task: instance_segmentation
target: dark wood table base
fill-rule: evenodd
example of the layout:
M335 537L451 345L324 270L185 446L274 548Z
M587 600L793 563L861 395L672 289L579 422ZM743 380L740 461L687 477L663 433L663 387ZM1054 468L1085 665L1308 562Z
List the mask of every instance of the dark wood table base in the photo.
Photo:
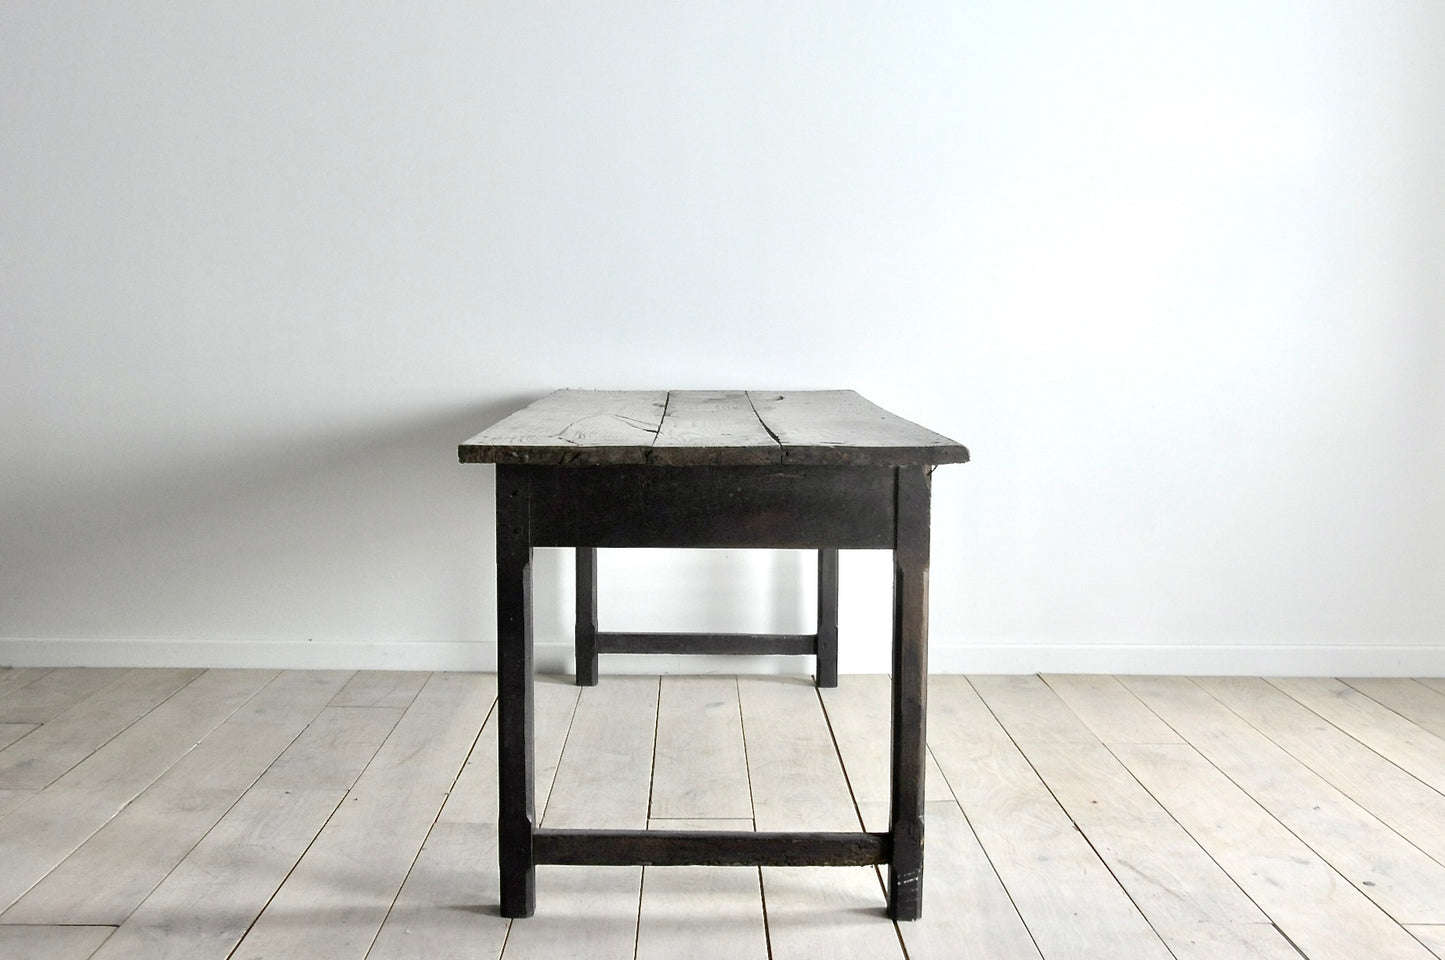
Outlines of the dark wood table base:
M540 863L600 865L888 865L889 916L899 920L917 919L922 909L928 584L931 472L936 465L968 461L964 446L881 409L850 391L562 391L555 392L471 439L458 450L463 463L496 463L499 783L499 858L503 915L529 917L535 910L535 866ZM893 557L890 826L886 833L751 833L537 829L534 808L532 557L535 546L577 549L577 683L595 684L600 652L813 654L819 687L837 683L838 550L889 549ZM813 635L628 634L597 631L596 549L632 547L813 549L819 554L819 626Z
M889 915L901 921L920 917L922 904L927 605L931 467L590 468L499 465L497 469L498 684L500 828L499 847L503 915L529 917L534 910L536 864L889 865ZM634 831L553 831L536 829L534 808L533 663L531 592L532 549L536 547L579 547L579 584L595 591L595 564L588 557L599 547L708 547L815 548L835 584L837 549L891 549L894 557L891 820L888 833L685 833ZM579 606L579 632L591 626L588 657L579 656L578 682L596 682L596 653L608 642L595 631L595 602ZM761 646L789 644L820 650L817 637L767 637ZM683 652L699 652L696 638L682 637L659 645L692 643ZM836 645L836 612L826 629ZM836 611L835 585L826 603ZM659 642L626 640L619 647ZM827 679L836 684L836 660Z

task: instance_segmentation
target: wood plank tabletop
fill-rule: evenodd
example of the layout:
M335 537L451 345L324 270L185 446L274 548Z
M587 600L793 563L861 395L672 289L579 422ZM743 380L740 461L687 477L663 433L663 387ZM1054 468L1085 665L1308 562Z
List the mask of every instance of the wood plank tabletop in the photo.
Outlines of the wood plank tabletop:
M619 391L557 390L490 427L459 446L460 462L574 466L625 465L693 466L808 465L899 466L966 462L970 457L965 446L876 406L853 391Z

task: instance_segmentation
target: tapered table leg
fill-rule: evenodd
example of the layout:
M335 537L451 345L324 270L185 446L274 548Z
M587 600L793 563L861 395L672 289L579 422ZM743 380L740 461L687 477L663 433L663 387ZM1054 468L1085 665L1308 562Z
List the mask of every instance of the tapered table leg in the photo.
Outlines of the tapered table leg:
M896 920L913 920L921 917L924 843L924 779L926 748L927 623L929 550L930 478L929 467L898 467L897 472L892 679L891 794L890 830L893 848L889 871L889 915Z
M497 561L499 796L499 860L502 915L509 917L530 917L535 912L535 875L533 853L534 805L533 637L531 604L532 554L530 523L530 484L524 468L497 467L496 554Z
M576 607L575 646L576 664L575 683L580 686L589 686L598 684L597 611L597 549L589 547L577 547L576 551Z
M838 549L827 548L818 550L818 588L816 669L816 687L831 688L838 686L838 632L839 554Z

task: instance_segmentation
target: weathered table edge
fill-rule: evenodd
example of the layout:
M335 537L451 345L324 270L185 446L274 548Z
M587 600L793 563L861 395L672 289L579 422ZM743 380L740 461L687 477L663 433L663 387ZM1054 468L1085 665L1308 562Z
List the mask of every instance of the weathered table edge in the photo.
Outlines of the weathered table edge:
M622 465L672 466L773 465L822 466L932 466L969 462L970 451L962 444L873 404L853 391L797 391L800 395L813 392L846 394L884 414L903 427L909 427L930 438L927 442L903 445L845 443L835 444L792 443L774 439L774 443L723 447L638 444L520 443L514 440L490 442L485 438L497 423L458 445L458 461L465 464L498 464L576 467ZM539 398L535 403L563 393L596 393L611 396L611 391L556 391ZM513 413L525 411L532 403Z
M720 456L710 451L687 448L540 446L533 447L472 445L463 443L459 447L459 463L575 467L641 465L657 466L780 465L815 466L933 466L969 462L970 453L962 444L940 445L935 448L905 447L835 447L743 448L745 455Z

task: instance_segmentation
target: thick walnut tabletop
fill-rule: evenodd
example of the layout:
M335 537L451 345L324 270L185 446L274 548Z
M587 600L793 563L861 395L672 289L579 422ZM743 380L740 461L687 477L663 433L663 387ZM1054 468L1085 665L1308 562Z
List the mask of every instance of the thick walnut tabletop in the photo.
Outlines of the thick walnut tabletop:
M852 391L615 391L557 390L491 427L459 446L460 462L568 466L635 465L688 466L818 465L907 466L966 462L970 458L965 446L882 409Z

